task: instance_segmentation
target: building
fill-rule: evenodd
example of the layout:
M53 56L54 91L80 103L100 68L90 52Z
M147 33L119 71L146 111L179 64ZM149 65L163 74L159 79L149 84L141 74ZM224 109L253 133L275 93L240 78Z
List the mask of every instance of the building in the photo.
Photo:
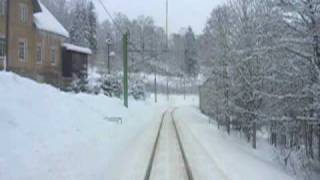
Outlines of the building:
M66 59L66 60L62 62L62 73L63 77L68 78L73 78L75 74L78 77L88 76L86 75L88 74L83 72L87 72L88 62L88 54L91 54L91 50L87 48L84 48L70 44L66 43L65 42L62 46L62 59Z
M64 43L70 37L68 32L39 0L0 0L0 68L3 69L6 64L8 70L41 82L49 83L58 87L62 87L70 83L75 76L86 75L88 62L88 57L91 53L90 49ZM71 66L69 65L75 63L77 68L68 68L62 66L66 65ZM64 55L63 52L66 52L72 55ZM5 57L7 57L7 63L5 63ZM65 72L64 70L69 71L71 72Z

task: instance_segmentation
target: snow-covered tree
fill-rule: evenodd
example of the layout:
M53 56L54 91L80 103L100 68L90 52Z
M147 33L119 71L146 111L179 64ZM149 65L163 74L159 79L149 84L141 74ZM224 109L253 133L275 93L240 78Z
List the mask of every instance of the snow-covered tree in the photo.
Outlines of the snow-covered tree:
M90 44L88 39L90 31L89 25L88 23L87 2L86 0L81 0L77 2L75 7L72 12L73 16L74 16L70 30L70 39L72 43L83 46L89 47Z
M41 1L58 20L65 28L69 29L72 21L72 17L73 17L70 11L71 7L72 9L72 5L71 1L65 0L41 0Z
M121 97L122 93L122 78L120 76L116 75L105 75L102 80L102 84L101 87L103 92L106 96L113 97Z
M146 84L144 80L141 76L131 76L129 82L129 95L133 97L134 99L139 100L145 100L146 96L145 84Z
M97 37L96 33L97 25L97 20L95 12L95 8L93 3L86 0L80 0L76 2L75 1L75 6L71 13L73 17L70 29L70 41L75 44L83 46L88 47L95 51L97 47Z
M96 51L97 49L97 15L96 17L95 7L92 1L90 1L87 8L88 8L88 20L89 30L88 39L90 47L93 51Z
M192 77L196 77L198 75L199 71L199 63L198 65L196 42L195 36L191 27L188 27L188 29L185 35L185 73L190 76Z
M248 138L255 138L255 128L270 128L272 143L283 144L281 150L284 154L286 165L292 151L301 151L301 146L306 153L307 157L300 157L309 162L308 158L314 157L315 146L313 145L315 124L319 116L320 103L319 78L319 44L318 40L319 32L319 0L231 0L228 4L214 8L205 28L200 45L205 48L200 48L202 58L208 58L212 73L203 87L201 93L205 100L200 104L205 112L219 120L226 121L229 117L233 127L245 132ZM291 148L287 149L289 140ZM213 104L218 107L212 108ZM306 125L309 129L305 129Z
M88 81L87 77L83 76L79 77L74 77L74 79L70 86L68 90L73 92L76 93L80 93L80 92L84 93L88 93L89 91Z

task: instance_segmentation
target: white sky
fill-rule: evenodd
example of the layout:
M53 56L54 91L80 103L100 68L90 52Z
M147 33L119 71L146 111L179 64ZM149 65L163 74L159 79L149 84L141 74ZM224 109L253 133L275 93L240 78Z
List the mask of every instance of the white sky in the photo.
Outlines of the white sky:
M227 0L169 0L169 32L178 32L182 27L186 27L190 25L196 33L201 33L205 25L206 21L210 14L213 8L217 5L221 4ZM154 18L156 24L165 27L165 0L102 0L108 9L111 13L120 12L127 15L130 19L135 18L140 15L151 16ZM99 22L108 18L106 14L97 0L92 0L95 2L98 14Z

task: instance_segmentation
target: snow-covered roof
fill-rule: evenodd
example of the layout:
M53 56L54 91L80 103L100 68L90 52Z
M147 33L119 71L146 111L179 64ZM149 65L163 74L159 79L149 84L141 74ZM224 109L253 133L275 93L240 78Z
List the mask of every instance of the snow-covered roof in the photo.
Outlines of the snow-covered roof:
M69 33L59 22L45 6L39 1L38 1L40 5L41 8L41 12L34 13L34 22L36 26L38 29L54 33L65 37L69 37Z
M91 55L92 53L92 51L88 48L83 47L67 43L65 43L61 45L68 50L77 52Z

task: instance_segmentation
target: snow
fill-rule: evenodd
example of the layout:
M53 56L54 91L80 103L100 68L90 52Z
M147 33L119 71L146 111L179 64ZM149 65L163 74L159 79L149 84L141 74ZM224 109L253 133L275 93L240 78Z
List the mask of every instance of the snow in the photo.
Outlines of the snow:
M62 46L64 47L68 50L77 52L86 54L91 55L92 53L92 51L88 48L83 47L67 43L64 43Z
M200 179L257 180L290 180L294 179L283 170L273 159L272 149L269 145L254 151L249 145L233 136L227 136L223 131L219 131L215 125L208 126L208 119L197 110L198 100L196 96L171 96L167 102L165 95L158 95L158 105L153 103L153 96L146 101L135 101L130 99L129 109L124 108L121 100L100 95L75 94L62 92L46 84L41 84L9 72L0 72L0 179L18 180L23 179L36 179L53 180L57 179L84 180L116 179L120 180L133 179L143 179L161 118L162 113L169 108L188 105L188 107L178 108L174 114L182 139L185 149L196 179ZM167 145L174 143L174 137L169 125L165 123L161 141L163 145L159 150L162 158L158 159L160 171L164 165L159 161L168 161L179 157L173 156L178 149ZM123 124L110 121L105 117L123 117ZM178 160L169 166L176 168ZM177 172L170 170L165 166L166 171ZM257 147L263 147L259 143ZM170 157L165 154L169 152Z
M178 123L178 127L182 132L182 136L184 140L186 153L189 154L190 163L194 173L195 179L215 179L238 180L294 180L295 178L291 175L287 174L284 169L273 160L274 155L271 147L265 146L263 148L256 150L252 149L247 143L240 140L239 137L229 136L222 130L218 130L216 124L208 125L208 118L200 113L198 109L187 107L178 109L175 113L175 117Z
M163 125L158 144L158 148L156 152L154 162L151 173L150 179L167 179L169 180L188 179L187 173L184 164L182 154L180 153L180 149L177 138L171 118L170 111L168 111L164 117Z
M54 33L68 38L69 37L69 33L52 14L41 2L40 0L39 3L41 8L41 12L35 13L34 16L34 22L36 26L38 29Z
M124 108L121 100L102 96L95 96L83 94L70 94L62 92L48 85L38 83L11 73L0 72L0 146L0 179L20 180L21 179L66 179L70 180L107 179L111 173L109 170L114 163L113 159L119 151L121 154L129 142L139 135L153 122L154 106L148 102L130 101L130 109ZM105 117L123 117L124 123L120 124L106 120Z

